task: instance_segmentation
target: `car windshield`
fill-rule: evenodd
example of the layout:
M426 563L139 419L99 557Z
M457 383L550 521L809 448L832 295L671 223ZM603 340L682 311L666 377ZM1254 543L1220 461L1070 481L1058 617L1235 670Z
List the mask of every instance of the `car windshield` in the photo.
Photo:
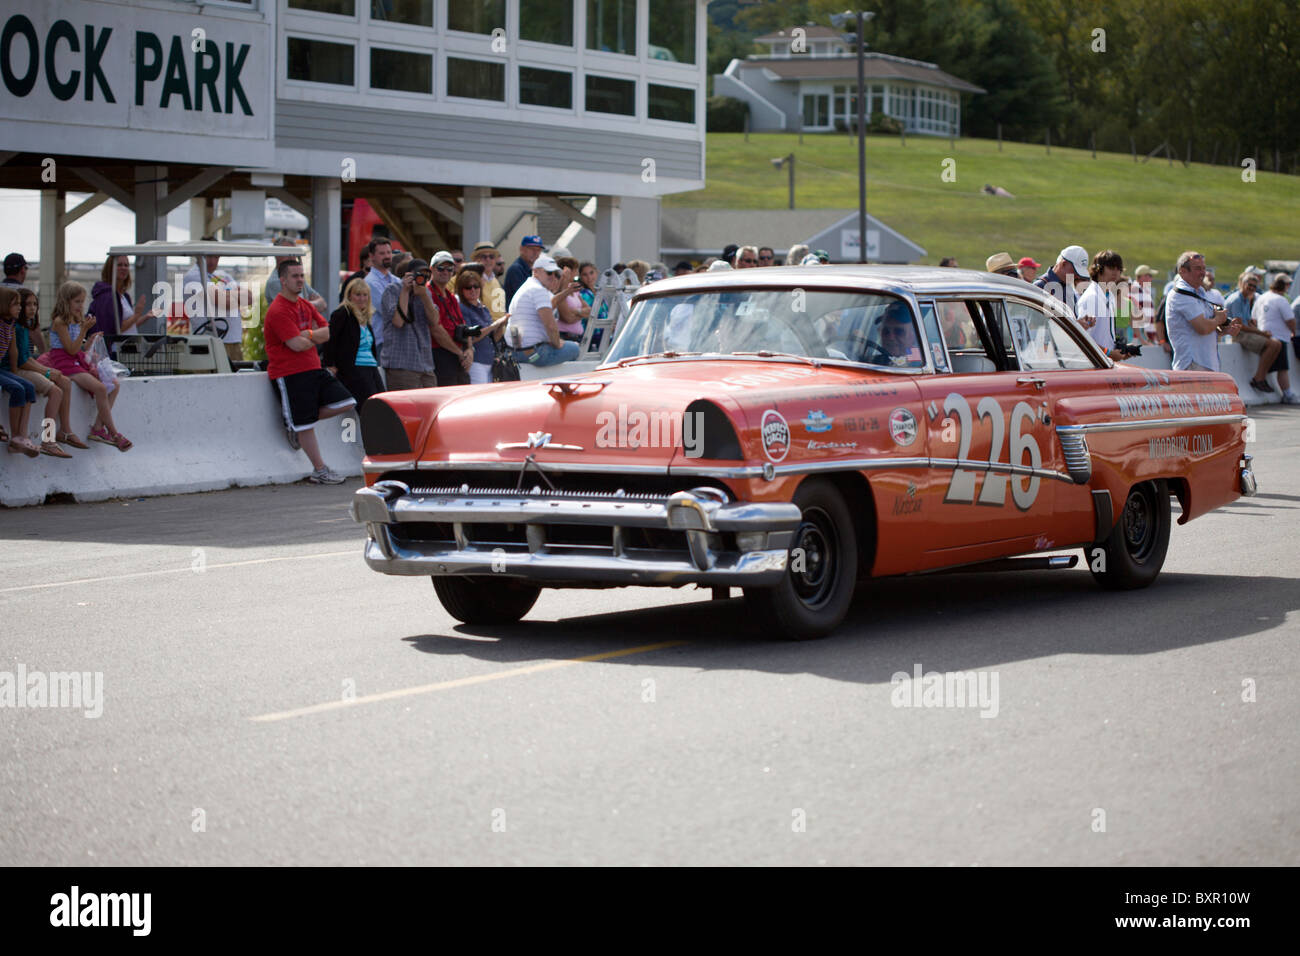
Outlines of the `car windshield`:
M847 291L811 291L800 288L778 289L765 288L716 291L657 296L638 301L624 324L606 359L606 364L665 352L722 355L767 352L905 368L921 368L924 364L921 340L908 303L898 297Z

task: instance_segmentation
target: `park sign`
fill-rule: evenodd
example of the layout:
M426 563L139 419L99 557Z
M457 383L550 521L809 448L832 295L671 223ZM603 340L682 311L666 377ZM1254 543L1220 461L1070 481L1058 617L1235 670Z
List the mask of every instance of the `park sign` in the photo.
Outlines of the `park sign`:
M93 0L61 0L57 3L30 4L0 19L0 129L0 149L148 160L152 162L199 162L208 164L269 165L273 160L271 54L273 29L258 13L205 7L178 11L174 5L110 3Z

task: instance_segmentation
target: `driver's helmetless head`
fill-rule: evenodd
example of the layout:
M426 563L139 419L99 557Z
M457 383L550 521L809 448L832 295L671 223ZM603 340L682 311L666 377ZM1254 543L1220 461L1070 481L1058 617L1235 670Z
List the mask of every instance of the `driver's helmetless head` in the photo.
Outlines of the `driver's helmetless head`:
M884 313L880 332L882 345L889 354L895 356L905 356L915 343L911 317L906 305L901 302L896 302L887 307Z

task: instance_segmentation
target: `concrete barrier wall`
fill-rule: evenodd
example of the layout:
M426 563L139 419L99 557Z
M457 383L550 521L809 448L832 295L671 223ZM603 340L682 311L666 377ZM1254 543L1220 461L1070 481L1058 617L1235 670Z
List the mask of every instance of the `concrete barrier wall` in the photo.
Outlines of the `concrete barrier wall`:
M307 476L312 468L304 452L289 447L272 389L264 372L125 379L113 412L118 429L135 444L127 453L87 438L95 407L85 392L75 387L71 410L72 428L92 446L87 451L69 448L70 460L42 455L35 459L0 449L0 505L11 506L39 504L49 495L65 493L80 501L216 490L228 487L295 482ZM342 475L360 475L363 452L355 412L316 425L325 464ZM31 434L37 436L46 401L38 396L32 415Z
M1218 351L1221 371L1233 377L1245 405L1279 404L1282 399L1276 373L1270 373L1267 377L1268 382L1275 390L1271 393L1260 393L1249 384L1257 370L1259 358L1257 354L1246 351L1237 343L1219 344ZM1145 346L1141 356L1128 360L1124 364L1155 370L1168 370L1172 368L1170 355L1159 347ZM1292 375L1296 374L1294 368L1296 364L1294 351L1288 355L1293 368ZM1289 351L1292 345L1288 341L1285 346Z

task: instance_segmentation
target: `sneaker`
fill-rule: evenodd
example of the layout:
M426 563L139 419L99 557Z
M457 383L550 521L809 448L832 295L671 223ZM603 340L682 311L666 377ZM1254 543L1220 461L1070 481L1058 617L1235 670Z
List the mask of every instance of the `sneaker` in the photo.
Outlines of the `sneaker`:
M288 442L291 448L295 450L300 450L301 448L297 433L294 429L288 426L285 426L285 430Z
M1272 386L1265 380L1258 380L1252 379L1249 384L1255 389L1261 392L1268 393L1272 393L1274 390Z
M343 483L346 479L342 476L335 473L326 466L320 468L315 470L308 476L307 480L312 483L319 484L338 484Z
M1282 403L1292 405L1300 404L1300 395L1293 391L1288 391L1282 394Z

